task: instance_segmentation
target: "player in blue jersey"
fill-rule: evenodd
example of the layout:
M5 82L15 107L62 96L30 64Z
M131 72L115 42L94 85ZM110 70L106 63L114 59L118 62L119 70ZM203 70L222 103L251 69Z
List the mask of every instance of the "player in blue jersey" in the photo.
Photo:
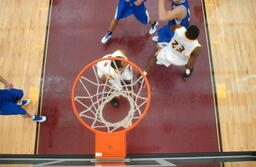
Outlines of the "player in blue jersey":
M0 89L0 115L21 115L25 117L25 118L29 118L34 121L37 122L43 122L47 119L46 118L45 116L40 116L34 115L36 116L31 116L23 107L29 104L30 102L31 101L27 99L20 101L23 96L23 91L18 89L14 89L13 86L13 84L4 79L1 75L0 78L0 82L1 82L5 85L5 89Z
M188 0L167 0L171 2L172 2L172 8L171 10L167 10L165 7L166 0L158 0L158 6L159 20L164 21L168 21L167 25L163 26L162 28L157 31L158 36L153 37L152 39L154 42L165 43L169 43L174 33L170 29L171 26L176 25L180 25L186 27L184 28L188 28L190 23L190 13Z
M151 35L155 33L157 29L158 24L159 23L149 18L149 15L147 10L143 2L147 0L119 0L116 10L114 18L111 23L109 28L105 35L102 39L101 42L104 44L110 40L113 32L119 20L127 17L131 15L134 15L137 20L143 24L150 24L151 26L149 33Z

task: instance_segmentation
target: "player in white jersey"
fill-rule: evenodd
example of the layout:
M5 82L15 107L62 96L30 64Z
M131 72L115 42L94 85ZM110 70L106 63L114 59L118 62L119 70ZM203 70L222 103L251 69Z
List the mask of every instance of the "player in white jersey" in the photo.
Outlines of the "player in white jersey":
M186 79L192 74L194 65L198 56L199 55L201 50L201 46L198 41L197 38L199 34L199 29L196 25L191 25L186 29L185 27L181 26L173 26L172 29L174 31L174 35L168 45L164 47L159 49L156 53L154 57L150 60L145 69L145 72L148 73L151 67L152 67L156 64L161 65L168 67L171 65L181 66L185 66L186 68L183 75L185 80Z
M118 90L126 89L127 88L125 85L130 83L131 78L132 80L132 75L129 69L129 65L124 61L118 60L103 60L105 61L101 61L96 64L97 70L97 74L100 79L105 82L106 82L113 87ZM122 51L118 50L113 53L105 56L102 58L113 57L127 59L127 58ZM110 102L114 107L118 107L119 105L117 98L115 96Z

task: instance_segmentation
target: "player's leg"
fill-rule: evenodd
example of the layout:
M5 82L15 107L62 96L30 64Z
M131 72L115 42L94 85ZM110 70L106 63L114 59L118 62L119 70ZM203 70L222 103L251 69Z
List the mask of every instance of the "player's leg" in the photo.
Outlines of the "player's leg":
M21 101L20 101L24 94L22 90L18 89L11 89L9 90L5 90L5 95L4 95L5 97L4 98L9 101L13 103L15 103L20 106L25 106L29 104L30 102L30 100L29 99L25 99Z
M127 93L131 91L132 87L131 89L131 80L121 80L121 82L123 90L125 90Z
M112 36L112 32L113 32L115 28L118 23L118 20L114 19L111 21L111 22L110 26L108 30L104 36L101 40L102 43L104 44L108 42L111 38Z
M143 72L145 76L146 75L150 72L150 69L156 65L157 61L157 55L158 55L160 50L158 50L155 54L155 55L150 58L147 63L145 67ZM139 74L138 73L137 78L139 81L140 83L142 79L141 77L141 74Z
M144 68L144 72L143 70L144 75L148 75L152 67L154 67L156 64L157 59L156 58L157 53L149 59L145 67ZM143 79L142 80L142 76L139 72L139 74L137 74L137 79L139 83L141 83Z
M149 73L151 68L156 65L156 60L157 62L156 56L157 58L157 52L155 55L151 57L147 63L147 65L146 65L144 70L146 73L144 74L148 74Z
M126 91L130 91L131 90L131 86L132 74L129 69L125 69L121 74L121 81L122 89Z
M1 101L0 108L0 114L3 115L24 115L22 116L26 115L27 118L29 116L25 114L28 113L20 106L12 102L8 101L3 101L2 103Z
M118 20L117 19L113 19L111 22L108 32L112 32L111 33L113 32L115 28L118 23Z
M155 36L151 39L155 42L166 42L166 43L170 42L170 41L174 34L174 32L170 30L170 27L177 24L174 22L176 21L172 20L167 23L169 24L164 25L164 26L157 30L157 36Z
M20 100L23 96L23 91L18 89L2 89L4 90L0 90L0 97L2 100L3 101L8 101L14 103L15 103Z
M9 90L0 90L0 97L2 101L0 104L0 115L21 115L25 117L25 118L29 118L33 120L38 122L42 122L46 120L46 117L42 116L32 116L23 109L22 106L29 104L30 100L24 100L19 103L17 103L23 96L23 91L18 89L11 89ZM37 118L37 120L34 119Z
M101 78L101 81L108 85L112 87L119 88L121 88L121 84L116 84L115 81L109 78L103 78L105 77ZM120 107L119 106L119 102L117 98L118 97L115 97L113 98L109 101L112 106L116 108ZM112 94L107 95L109 96Z
M168 31L169 27L169 25L166 25L157 30L157 35L152 38L153 41L156 42L160 41L160 39L164 39L166 36L166 32Z
M118 100L117 97L115 97L111 99L110 102L110 103L113 107L118 108L120 105Z
M157 28L159 24L157 21L151 19L150 18L149 23L151 26L149 32L150 35L153 35L157 30Z
M0 115L20 115L24 117L24 118L28 118L34 121L39 122L43 122L47 119L46 118L45 116L35 116L37 115L33 116L31 115L24 109L19 105L16 104L9 101L4 101L4 102L0 104Z
M158 50L155 54L149 61L146 67L145 66L145 71L147 75L149 73L151 68L157 64L158 65L163 65L167 67L168 67L172 64L174 63L170 62L165 53L163 50L163 48L162 48ZM172 55L167 55L170 56Z
M146 24L150 24L151 26L149 32L150 35L154 34L157 30L157 27L159 24L157 21L150 19L148 12L145 6L144 7L144 3L140 4L142 5L137 6L133 6L133 13L136 19L141 22L141 23L145 25Z
M7 100L11 102L16 103L21 106L25 106L29 104L30 102L30 100L29 99L25 99L21 101L20 101L23 96L23 94L24 94L22 90L16 89L11 89L7 90L3 90L5 91L4 96L5 100Z
M113 31L115 30L116 25L117 25L119 20L127 17L131 15L132 13L131 9L129 5L130 4L124 1L119 1L119 2L116 8L114 19L112 20L108 30L102 39L101 41L104 45L106 43L111 39Z
M16 105L24 106L28 105L31 101L29 99L25 99L21 101L15 104L18 104Z
M183 77L186 81L191 75L193 71L193 68L189 69L190 68L187 68L184 70Z
M192 62L190 61L185 65L185 69L183 74L183 78L186 80L190 77L193 72L193 65L195 62L194 61L196 60L193 60L193 64L189 64Z

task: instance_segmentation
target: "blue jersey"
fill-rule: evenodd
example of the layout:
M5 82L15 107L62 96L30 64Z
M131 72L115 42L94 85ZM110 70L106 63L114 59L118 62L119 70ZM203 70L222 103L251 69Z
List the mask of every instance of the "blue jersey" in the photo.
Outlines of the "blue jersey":
M138 6L134 5L134 2L138 0L119 0L118 5L116 9L115 17L113 17L117 20L119 20L127 17L131 15L134 15L136 19L142 23L143 24L147 24L149 20L149 16L147 11L144 5L144 2L142 2L142 4Z
M172 8L174 8L180 6L185 8L186 12L186 14L184 18L180 20L176 19L168 21L168 24L164 26L156 32L158 33L159 38L158 42L169 42L174 34L175 33L170 30L170 26L175 25L180 25L186 27L184 28L188 28L190 24L190 13L188 0L185 0L179 3L172 3Z

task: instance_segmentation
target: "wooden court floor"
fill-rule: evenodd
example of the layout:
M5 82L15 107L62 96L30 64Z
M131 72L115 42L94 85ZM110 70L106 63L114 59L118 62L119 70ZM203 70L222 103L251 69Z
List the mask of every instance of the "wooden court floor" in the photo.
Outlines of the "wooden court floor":
M219 116L220 132L223 151L256 151L256 134L255 130L256 126L255 104L254 103L256 98L255 89L256 78L255 55L256 26L255 24L256 12L254 8L256 1L252 0L240 1L242 0L204 0L205 8L209 38L209 51L211 55L213 80L215 81L216 100ZM32 114L37 113L40 102L40 86L42 83L42 79L44 51L47 44L45 40L47 31L47 21L50 9L50 0L37 0L33 1L27 0L1 0L0 13L1 26L0 51L1 75L13 83L15 87L23 89L26 97L30 98L34 102L26 109ZM33 122L17 116L10 117L0 117L0 153L5 154L33 154L36 141L36 131L37 125ZM54 0L51 5L56 5Z

